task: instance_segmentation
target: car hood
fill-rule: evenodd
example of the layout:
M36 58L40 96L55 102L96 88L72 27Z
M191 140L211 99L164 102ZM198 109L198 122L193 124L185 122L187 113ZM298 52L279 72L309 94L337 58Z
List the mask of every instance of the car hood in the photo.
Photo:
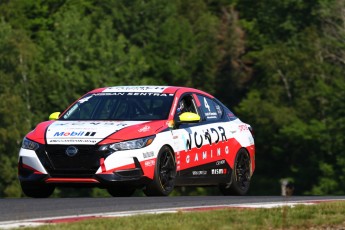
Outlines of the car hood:
M167 128L167 121L91 121L62 121L58 120L53 122L44 122L37 126L35 130L28 134L28 138L43 144L71 145L72 144L85 145L106 144L126 140L135 139L156 134L158 132Z

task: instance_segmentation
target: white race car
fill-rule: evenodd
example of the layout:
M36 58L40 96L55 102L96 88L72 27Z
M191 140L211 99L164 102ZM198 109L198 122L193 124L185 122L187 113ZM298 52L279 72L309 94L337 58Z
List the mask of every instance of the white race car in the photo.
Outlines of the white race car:
M161 86L120 86L96 89L81 97L62 113L52 113L49 121L42 122L24 137L19 154L18 173L23 193L30 197L49 197L57 186L87 187L94 186L107 189L112 196L130 196L138 189L142 189L147 196L165 196L170 194L175 186L218 186L224 195L244 195L248 191L251 177L255 168L255 149L251 126L243 122L218 100L208 93L193 88Z

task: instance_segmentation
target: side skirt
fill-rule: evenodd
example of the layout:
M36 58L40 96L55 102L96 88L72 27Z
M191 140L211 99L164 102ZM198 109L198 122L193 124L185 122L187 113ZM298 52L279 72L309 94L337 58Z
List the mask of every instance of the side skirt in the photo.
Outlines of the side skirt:
M212 162L207 164L186 169L177 172L177 174L175 182L175 186L187 186L191 185L194 186L198 186L217 185L221 183L228 183L232 174L232 170L225 160L217 160L219 161Z

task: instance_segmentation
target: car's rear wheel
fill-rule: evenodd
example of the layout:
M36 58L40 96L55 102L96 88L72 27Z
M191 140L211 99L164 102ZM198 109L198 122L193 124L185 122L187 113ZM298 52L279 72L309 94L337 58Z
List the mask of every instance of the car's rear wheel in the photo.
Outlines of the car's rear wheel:
M114 197L129 197L133 195L136 189L132 187L115 186L111 187L108 187L107 190L110 195Z
M30 185L21 183L21 187L24 194L29 197L36 198L46 198L50 196L51 196L55 189L55 187L54 186L42 184L43 185Z
M248 192L250 184L251 175L250 174L250 168L251 164L250 157L248 153L245 149L240 149L237 154L235 160L231 178L229 183L220 185L220 191L225 195L244 195Z
M143 192L148 196L167 196L173 191L175 182L176 172L176 163L173 151L167 146L163 146L160 150L158 154L154 173L154 177L151 183L147 185Z

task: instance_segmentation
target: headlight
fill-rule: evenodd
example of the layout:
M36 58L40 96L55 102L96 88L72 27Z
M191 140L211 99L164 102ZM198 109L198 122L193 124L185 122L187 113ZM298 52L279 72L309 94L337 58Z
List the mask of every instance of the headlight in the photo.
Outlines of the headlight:
M37 150L39 148L39 144L26 138L24 138L22 144L22 148L24 149L33 150Z
M153 141L155 137L156 136L150 136L148 137L142 138L128 141L115 143L114 144L104 145L99 148L100 151L111 150L109 149L117 151L124 150L139 149L147 146L151 144Z

